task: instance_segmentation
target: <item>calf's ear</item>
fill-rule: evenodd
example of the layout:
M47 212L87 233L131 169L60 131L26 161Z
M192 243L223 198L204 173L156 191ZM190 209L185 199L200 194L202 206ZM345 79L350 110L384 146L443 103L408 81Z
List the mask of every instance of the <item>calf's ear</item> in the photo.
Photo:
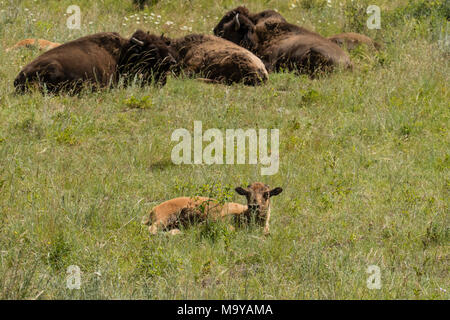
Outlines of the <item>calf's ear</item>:
M244 195L245 197L248 193L248 190L245 189L241 187L237 187L236 189L235 187L235 191L240 195Z
M281 193L284 190L280 187L276 187L278 188L275 188L271 190L270 191L270 197L275 196Z

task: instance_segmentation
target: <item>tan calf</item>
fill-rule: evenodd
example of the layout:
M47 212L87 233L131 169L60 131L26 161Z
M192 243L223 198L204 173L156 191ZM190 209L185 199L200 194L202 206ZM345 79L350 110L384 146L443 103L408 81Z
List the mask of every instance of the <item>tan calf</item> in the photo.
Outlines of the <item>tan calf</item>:
M270 208L270 197L277 195L283 191L280 187L272 189L264 183L257 182L250 185L246 188L238 187L235 189L238 194L246 196L247 200L247 205L229 202L223 204L213 199L205 197L181 197L172 199L164 202L153 208L149 214L143 217L142 223L149 226L149 230L150 234L155 234L160 230L168 231L172 234L180 233L179 227L193 224L204 221L207 219L217 220L222 219L228 216L234 216L238 222L250 223L253 219L257 223L264 226L264 233L269 234Z
M223 218L229 215L239 215L247 210L247 206L236 203L229 203L221 204L213 199L205 197L180 197L166 201L155 207L151 210L150 214L143 217L142 223L149 226L149 230L150 234L156 234L160 230L169 231L172 235L180 232L179 227L204 221L208 218L215 220Z
M44 51L46 51L57 47L61 45L60 43L56 43L43 39L25 39L18 42L13 46L9 48L6 49L6 52L23 47L28 47L37 46L39 50Z

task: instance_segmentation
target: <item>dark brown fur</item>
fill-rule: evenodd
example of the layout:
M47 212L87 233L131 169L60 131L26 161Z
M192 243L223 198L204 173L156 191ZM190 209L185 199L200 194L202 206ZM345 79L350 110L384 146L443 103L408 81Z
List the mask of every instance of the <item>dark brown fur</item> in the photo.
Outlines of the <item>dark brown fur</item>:
M138 29L132 36L122 50L122 54L118 64L119 75L129 81L138 76L144 85L152 81L162 84L166 84L166 75L169 70L176 66L177 62L177 52L167 44L162 36L160 37ZM142 46L134 44L131 40L132 37L143 42Z
M67 43L46 52L24 67L14 81L15 90L20 93L26 91L29 85L36 85L42 92L45 88L50 92L68 91L77 92L84 86L88 85L94 88L104 87L116 84L120 75L123 75L127 83L135 77L139 77L143 84L154 80L164 83L167 70L176 62L169 52L170 48L159 38L139 30L132 36L144 44L139 45L113 32L107 32L89 35Z
M225 16L220 20L218 24L214 29L214 34L217 36L221 36L220 32L224 31L224 25L229 22L238 14L242 16L247 18L255 25L266 20L270 18L270 19L277 20L281 22L287 22L283 16L277 12L273 10L267 10L260 12L256 14L251 14L247 8L243 6L239 6L225 14Z
M333 42L312 31L289 23L278 13L271 11L267 14L251 14L245 7L238 7L225 15L214 30L215 34L242 46L250 50L263 60L269 71L277 71L284 69L314 75L321 71L330 71L337 67L348 68L352 67L348 54Z
M256 14L249 14L249 18L253 21L254 25L265 21L266 20L271 19L272 21L287 22L285 18L280 14L277 12L273 10L265 10Z

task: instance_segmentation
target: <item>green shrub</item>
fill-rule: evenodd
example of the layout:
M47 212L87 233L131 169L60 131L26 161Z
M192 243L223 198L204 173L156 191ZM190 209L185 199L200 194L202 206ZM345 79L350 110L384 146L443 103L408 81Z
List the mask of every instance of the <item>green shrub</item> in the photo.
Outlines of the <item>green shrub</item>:
M150 96L144 96L141 98L137 98L133 96L129 97L131 98L125 99L123 103L129 108L134 109L148 109L152 107L153 105L152 100Z

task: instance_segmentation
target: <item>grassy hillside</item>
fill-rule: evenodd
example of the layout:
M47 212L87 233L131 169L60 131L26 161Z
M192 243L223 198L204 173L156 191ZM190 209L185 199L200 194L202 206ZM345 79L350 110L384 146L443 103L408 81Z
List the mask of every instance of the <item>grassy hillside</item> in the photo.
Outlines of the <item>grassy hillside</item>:
M438 41L449 15L448 1L314 1L254 0L250 1L162 0L140 12L129 1L47 0L4 0L0 2L0 177L0 298L79 299L391 299L450 299L450 227L449 50ZM211 85L191 79L169 78L166 87L126 88L71 96L15 95L12 83L20 68L40 54L37 50L23 49L6 53L4 49L27 37L62 42L100 31L116 31L128 37L137 27L175 37L193 32L210 33L220 17L228 10L244 2L253 11L276 7L290 22L302 24L327 36L345 31L362 32L385 44L384 52L374 53L363 48L351 54L356 70L313 80L291 74L271 74L268 84L258 87ZM177 196L201 194L245 203L245 199L234 192L234 187L258 180L285 190L272 201L271 235L265 238L258 227L230 232L225 224L207 224L188 229L182 235L171 237L163 235L150 238L139 219L158 203ZM254 128L280 129L280 171L274 176L260 176L259 165L174 165L171 160L171 132L180 127L192 131L195 120L203 121L203 129ZM367 31L365 9L369 3L381 6L382 29ZM80 6L82 14L81 31L66 28L66 8L73 3ZM82 271L80 291L66 288L67 266L78 265ZM368 265L380 266L382 289L370 291L366 285Z

